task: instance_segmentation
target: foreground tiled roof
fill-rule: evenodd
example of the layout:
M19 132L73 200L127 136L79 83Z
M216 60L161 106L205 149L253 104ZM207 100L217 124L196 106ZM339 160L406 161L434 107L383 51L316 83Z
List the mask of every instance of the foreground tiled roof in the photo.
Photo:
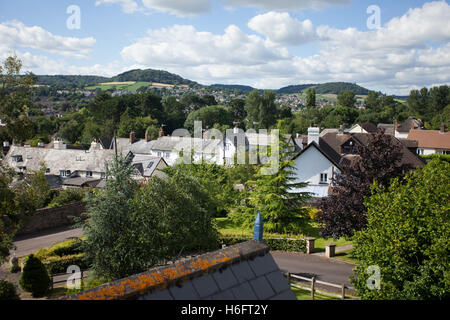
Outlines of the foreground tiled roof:
M115 300L119 299L136 300L266 300L270 299L289 300L296 300L295 296L271 255L268 247L265 243L252 240L192 258L178 261L171 265L155 268L143 273L119 280L73 295L62 298L69 300Z

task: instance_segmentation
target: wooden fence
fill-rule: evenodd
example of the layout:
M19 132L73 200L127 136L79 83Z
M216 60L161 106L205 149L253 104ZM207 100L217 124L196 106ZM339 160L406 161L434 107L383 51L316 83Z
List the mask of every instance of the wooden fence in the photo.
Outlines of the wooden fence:
M346 298L346 290L354 290L354 287L349 287L344 284L338 285L340 284L335 284L318 280L314 277L310 278L300 276L289 273L284 274L287 279L289 284L293 287L306 290L311 291L311 297L314 301L316 292L327 295L340 298L343 300ZM319 290L316 288L316 284L330 287L340 289L341 294L332 293ZM310 282L310 286L302 286L298 284L295 280L299 280L303 281ZM347 297L351 297L348 294Z
M73 273L58 273L56 274L50 274L51 282L51 289L53 289L55 284L64 283L66 283L69 276L73 275ZM81 278L80 280L87 278L87 272L85 272L89 270L85 269L87 270L81 270ZM58 277L63 277L63 279L57 280L58 279L54 279Z

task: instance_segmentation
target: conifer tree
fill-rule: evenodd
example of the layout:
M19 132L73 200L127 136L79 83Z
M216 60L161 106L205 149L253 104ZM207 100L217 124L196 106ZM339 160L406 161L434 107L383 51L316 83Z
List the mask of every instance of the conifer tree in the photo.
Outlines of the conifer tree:
M253 225L257 211L260 210L264 223L265 231L281 233L292 233L299 232L307 212L304 207L306 202L310 197L309 193L300 191L299 189L306 187L308 183L300 182L296 182L293 167L292 155L288 150L288 146L285 142L280 141L278 160L278 166L276 171L273 175L264 174L263 169L271 166L271 163L262 166L254 178L246 183L248 191L246 204L237 208L238 209L229 215L233 220L249 228Z

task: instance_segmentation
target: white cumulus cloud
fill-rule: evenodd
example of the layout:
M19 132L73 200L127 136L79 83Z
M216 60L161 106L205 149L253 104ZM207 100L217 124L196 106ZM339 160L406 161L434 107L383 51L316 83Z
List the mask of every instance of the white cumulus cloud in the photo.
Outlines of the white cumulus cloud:
M254 7L267 10L299 10L310 9L319 10L335 5L346 5L350 3L350 0L224 0L227 5L241 7Z
M258 15L251 19L248 23L249 28L264 35L269 40L277 44L290 45L299 45L316 40L317 36L315 28L310 20L300 21L291 17L289 13L285 12L281 13L277 12L267 12L269 13Z
M3 46L7 46L11 48L21 47L25 47L42 50L52 53L78 58L84 58L92 50L96 40L92 37L85 38L65 37L55 35L38 26L26 26L21 21L13 21L0 23L0 42Z

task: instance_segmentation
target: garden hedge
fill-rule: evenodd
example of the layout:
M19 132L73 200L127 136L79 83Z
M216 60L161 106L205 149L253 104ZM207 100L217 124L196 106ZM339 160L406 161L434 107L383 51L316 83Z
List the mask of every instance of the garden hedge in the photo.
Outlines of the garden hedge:
M267 244L272 251L279 250L277 251L298 252L306 252L306 241L303 239L284 238L272 237L267 237L263 239ZM219 240L220 244L228 246L243 242L248 241L252 239L252 237L238 236L221 236Z

